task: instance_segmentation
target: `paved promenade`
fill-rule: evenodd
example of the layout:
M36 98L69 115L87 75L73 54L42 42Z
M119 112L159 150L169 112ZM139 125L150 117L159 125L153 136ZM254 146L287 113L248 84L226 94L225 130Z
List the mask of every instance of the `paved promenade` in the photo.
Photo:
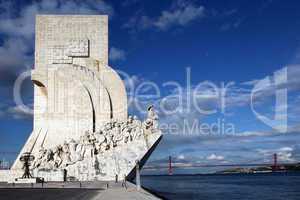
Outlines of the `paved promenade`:
M40 200L70 200L83 200L81 199L90 200L108 200L112 199L116 200L118 199L123 200L154 200L159 199L146 191L142 189L139 191L137 191L135 185L131 183L127 182L127 189L123 187L121 183L105 182L72 182L68 183L48 183L43 185L41 184L18 184L16 185L0 183L0 200L5 199Z

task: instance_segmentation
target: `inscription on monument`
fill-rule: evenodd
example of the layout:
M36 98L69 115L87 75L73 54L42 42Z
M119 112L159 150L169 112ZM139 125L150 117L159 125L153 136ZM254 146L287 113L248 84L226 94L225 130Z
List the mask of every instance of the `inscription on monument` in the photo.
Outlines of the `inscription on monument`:
M87 39L70 39L67 45L57 45L53 46L52 51L52 64L70 64L74 63L71 61L73 61L72 57L89 57L89 40Z
M69 55L68 50L65 46L61 45L56 45L58 46L54 46L52 50L52 64L72 64L72 57L70 57L69 58L68 53Z
M69 41L68 50L68 56L73 57L88 57L89 55L89 40L87 39L72 39Z

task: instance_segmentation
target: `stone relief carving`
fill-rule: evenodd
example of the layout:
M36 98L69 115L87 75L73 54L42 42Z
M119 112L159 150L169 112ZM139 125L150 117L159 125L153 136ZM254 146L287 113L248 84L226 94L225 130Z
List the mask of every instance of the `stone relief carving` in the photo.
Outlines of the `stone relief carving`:
M82 135L78 141L72 139L68 142L64 141L63 145L59 145L52 149L45 149L41 147L32 165L32 169L45 169L49 170L54 169L64 169L67 167L85 159L88 158L93 160L93 165L95 170L101 171L98 160L105 155L102 155L118 146L130 145L131 142L137 140L141 139L141 136L144 136L145 129L151 129L150 134L154 130L158 130L157 124L158 118L152 106L148 110L148 118L143 122L139 121L136 116L129 116L127 122L114 121L107 123L96 132L91 132L87 131Z
M88 57L89 55L89 40L87 39L70 39L68 43L65 45L54 45L52 48L52 64L72 64L73 62L73 57Z
M89 56L89 40L87 39L72 39L69 41L68 48L68 56L73 57L85 57Z
M68 55L68 49L64 48L66 47L62 45L55 45L57 46L53 46L52 51L52 63L55 64L72 64L73 60L71 56L70 58Z

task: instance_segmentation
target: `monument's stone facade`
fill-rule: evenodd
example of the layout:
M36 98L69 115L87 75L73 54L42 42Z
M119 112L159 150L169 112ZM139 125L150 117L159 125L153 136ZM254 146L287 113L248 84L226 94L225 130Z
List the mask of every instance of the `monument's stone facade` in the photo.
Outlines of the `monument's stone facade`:
M119 76L108 64L108 16L84 15L38 15L36 19L35 66L32 72L32 80L34 84L34 126L33 131L20 153L13 166L10 173L17 174L22 168L22 164L19 159L23 153L29 152L36 157L31 168L36 176L41 176L50 181L56 178L61 179L61 171L66 172L68 178L78 180L113 180L117 175L121 179L128 175L134 168L136 160L142 160L147 153L157 144L161 137L161 133L157 127L158 119L153 108L149 108L149 116L143 123L134 117L128 117L127 108L127 96L124 84Z

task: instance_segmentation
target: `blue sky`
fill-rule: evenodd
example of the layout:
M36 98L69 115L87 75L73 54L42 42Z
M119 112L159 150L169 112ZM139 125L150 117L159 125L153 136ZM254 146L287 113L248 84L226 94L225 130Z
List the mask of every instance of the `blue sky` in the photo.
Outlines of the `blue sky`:
M19 151L32 129L32 116L21 111L14 102L13 95L14 83L19 74L31 68L34 61L34 14L109 14L109 24L110 65L114 68L128 73L131 78L124 83L132 83L136 88L145 81L150 81L158 85L161 93L160 97L137 98L129 91L129 97L134 97L144 108L151 103L158 107L164 98L179 94L174 88L163 86L167 81L175 81L180 84L182 91L187 91L186 79L187 67L191 72L191 91L195 90L198 84L208 82L220 87L222 83L231 84L227 91L225 112L221 112L219 99L203 97L212 93L211 88L206 85L199 90L201 96L196 100L203 109L216 109L216 113L207 115L197 112L193 106L191 110L186 110L187 98L194 94L184 93L182 107L174 114L166 114L158 108L161 123L166 124L175 123L182 127L171 134L167 130L164 139L151 158L151 163L164 162L170 154L180 163L238 163L256 160L263 162L270 162L272 153L279 153L279 162L294 162L300 160L299 127L300 80L298 80L300 69L298 65L300 61L300 1L264 0L230 0L226 1L208 0L197 1L181 0L146 1L138 0L112 1L77 1L73 0L29 1L0 1L0 152L12 152L11 154L1 153L0 157L11 160L16 156L13 152ZM250 102L251 91L259 81L269 79L274 83L274 74L285 71L287 82L279 87L287 89L288 97L287 104L287 130L283 133L257 118L251 109ZM183 121L212 124L223 120L225 125L234 124L234 134L197 134L183 135ZM258 94L254 107L257 112L271 119L275 113L275 88L271 85ZM32 85L28 79L22 88L22 95L25 102L30 105L33 101ZM139 113L135 105L131 104L129 109L131 113L144 117L144 113ZM145 87L142 92L148 95L155 94L153 88ZM176 101L169 100L167 107L179 107Z

